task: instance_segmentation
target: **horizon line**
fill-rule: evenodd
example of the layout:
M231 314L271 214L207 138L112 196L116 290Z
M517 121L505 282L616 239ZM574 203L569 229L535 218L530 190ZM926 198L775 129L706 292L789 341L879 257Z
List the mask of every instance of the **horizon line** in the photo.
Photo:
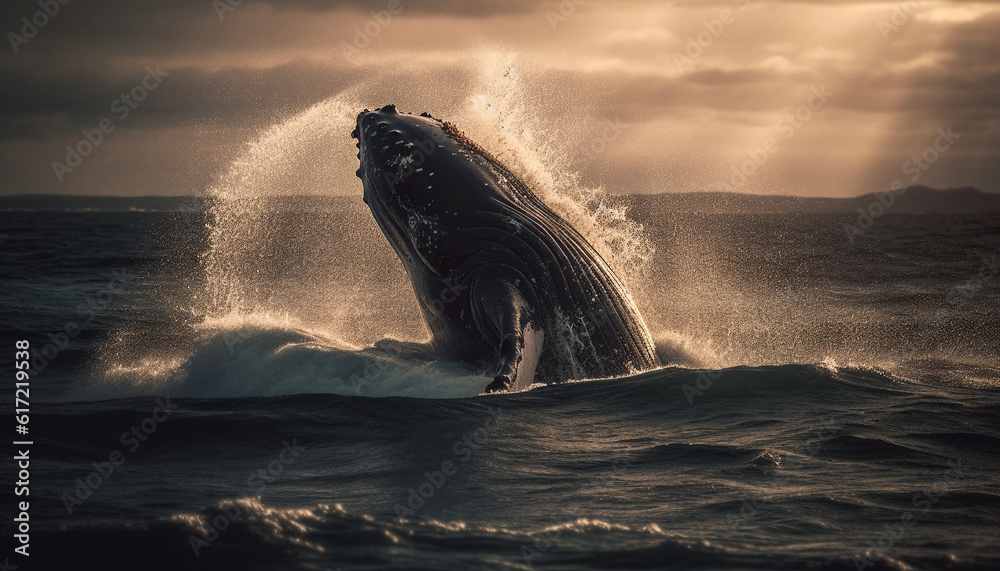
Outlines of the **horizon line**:
M889 190L872 191L850 196L804 196L788 194L765 194L726 190L685 190L687 191L639 192L628 193L620 192L606 192L610 196L646 196L712 194L756 197L763 198L779 198L813 200L850 200L885 192L894 192ZM193 198L212 198L205 194L164 194L142 195L100 194L35 193L22 193L20 194L0 194L0 200L16 198L43 197L76 198L110 198L133 199L168 198L188 199ZM989 195L1000 195L1000 191L985 190L977 187L970 186L939 188L916 184L903 187L899 194L915 189L925 189L936 192L942 192L970 190ZM262 195L275 198L282 197L337 198L349 198L355 196L351 194L335 194L331 195L317 194L294 194L282 195Z

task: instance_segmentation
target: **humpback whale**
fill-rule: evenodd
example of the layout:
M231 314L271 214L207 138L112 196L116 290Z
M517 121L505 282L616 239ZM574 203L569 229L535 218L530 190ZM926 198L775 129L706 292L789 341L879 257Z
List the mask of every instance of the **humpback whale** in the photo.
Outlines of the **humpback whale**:
M399 113L393 104L379 109L360 112L352 136L357 139L359 168L356 174L363 182L364 200L408 273L423 316L432 335L431 348L441 358L469 363L496 374L484 393L520 390L535 382L553 383L572 379L622 376L660 365L651 336L625 286L591 244L564 219L557 215L511 171L452 125L426 114Z

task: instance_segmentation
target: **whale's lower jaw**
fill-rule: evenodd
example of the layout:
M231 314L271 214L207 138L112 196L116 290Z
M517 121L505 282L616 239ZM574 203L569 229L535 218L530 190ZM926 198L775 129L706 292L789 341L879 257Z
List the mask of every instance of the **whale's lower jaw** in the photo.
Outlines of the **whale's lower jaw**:
M357 138L366 203L407 269L437 352L443 357L467 362L489 369L495 376L488 391L520 390L535 382L558 382L574 378L597 378L619 376L656 367L659 363L651 337L621 281L586 239L542 202L515 175L448 124L428 116L403 115L390 107L360 113L354 134Z

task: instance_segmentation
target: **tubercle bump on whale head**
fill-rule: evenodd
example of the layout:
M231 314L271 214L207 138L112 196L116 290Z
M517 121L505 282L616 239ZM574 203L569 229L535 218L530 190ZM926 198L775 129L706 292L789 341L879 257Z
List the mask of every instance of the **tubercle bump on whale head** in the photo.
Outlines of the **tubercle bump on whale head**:
M408 112L400 112L394 104L390 103L379 108L371 109L367 107L358 114L355 126L351 132L351 137L356 140L355 146L359 152L355 155L361 162L364 154L366 145L372 145L373 149L384 148L385 136L397 142L403 135L395 122L396 118L411 117L416 117L416 114ZM426 111L419 114L420 118L429 119L447 132L449 128L449 123L436 118ZM365 173L364 164L355 173L358 178L364 180Z

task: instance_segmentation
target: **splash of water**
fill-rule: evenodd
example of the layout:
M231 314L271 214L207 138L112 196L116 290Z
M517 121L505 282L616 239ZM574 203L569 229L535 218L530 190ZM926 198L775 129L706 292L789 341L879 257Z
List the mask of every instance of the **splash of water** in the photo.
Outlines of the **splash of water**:
M641 226L627 216L627 209L611 199L602 187L585 185L571 161L575 148L587 142L568 138L557 125L546 123L547 111L529 87L543 83L531 66L521 66L513 54L483 54L478 70L475 87L455 114L455 122L475 141L488 150L523 180L554 210L582 233L634 293L642 291L655 249Z
M207 289L205 315L213 318L279 314L306 329L321 332L355 344L367 344L385 336L416 340L427 338L411 290L402 271L360 199L361 185L354 175L356 167L355 150L348 134L373 85L337 95L265 131L229 168L210 190L213 199L210 244L204 256ZM624 208L613 206L602 189L581 184L579 175L570 168L571 144L559 135L557 126L544 124L544 111L532 93L531 68L520 65L513 55L483 52L472 69L464 95L435 113L453 122L520 176L557 212L582 232L631 289L639 290L654 249L639 225L627 218Z
M407 276L361 199L362 187L354 173L358 165L350 133L360 109L395 102L401 110L430 112L453 123L508 166L557 212L585 236L632 290L639 293L654 251L648 238L600 188L586 187L571 166L574 146L547 112L543 84L533 68L509 54L481 51L451 94L421 93L416 78L401 91L399 72L373 72L369 79L262 131L209 187L208 240L200 256L200 273L190 303L193 319L184 322L169 344L137 350L112 340L104 349L104 379L113 381L125 395L148 389L179 394L223 396L241 386L251 372L277 377L250 391L348 391L354 387L330 379L361 375L372 363L350 352L388 337L417 343L429 338ZM288 366L291 352L303 368L284 381L273 365ZM449 385L434 371L429 382L413 363L410 375L436 385ZM483 381L471 378L452 387L460 397ZM145 333L117 332L112 338L137 340L140 346Z
M349 197L334 198L358 185L351 163L355 162L349 136L359 106L336 95L269 129L251 144L209 191L212 200L209 245L203 256L207 293L203 310L207 320L228 317L231 324L258 314L279 315L288 322L311 331L335 335L342 330L337 325L349 322L362 325L344 339L361 343L378 337L385 332L368 330L363 325L374 321L364 312L378 297L406 298L390 291L380 291L378 284L400 285L404 278L391 266L391 251L378 239L378 230L356 192ZM419 334L417 327L402 334ZM392 276L387 281L373 276Z

